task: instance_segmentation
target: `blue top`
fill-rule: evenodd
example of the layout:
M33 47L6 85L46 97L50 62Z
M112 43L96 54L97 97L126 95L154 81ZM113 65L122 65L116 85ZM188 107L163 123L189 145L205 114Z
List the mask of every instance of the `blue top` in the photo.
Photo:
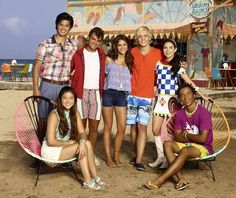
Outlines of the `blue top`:
M104 87L104 90L111 89L117 90L120 91L125 91L130 92L131 90L131 75L129 70L127 66L122 66L117 64L113 61L110 62L112 63L107 64L106 67L105 71L106 75Z
M160 60L157 65L156 73L157 75L157 90L158 94L165 95L176 95L176 93L178 89L178 79L184 72L185 74L185 70L184 68L180 68L176 76L173 75L171 70L171 66L167 64L163 64Z
M57 126L56 131L56 137L58 140L65 141L69 141L70 139L70 130L69 133L64 136L60 134L59 128L60 118L56 109L52 110L55 112L58 118ZM69 115L70 112L69 111L65 111L64 114L67 120L68 125L71 130L71 123Z

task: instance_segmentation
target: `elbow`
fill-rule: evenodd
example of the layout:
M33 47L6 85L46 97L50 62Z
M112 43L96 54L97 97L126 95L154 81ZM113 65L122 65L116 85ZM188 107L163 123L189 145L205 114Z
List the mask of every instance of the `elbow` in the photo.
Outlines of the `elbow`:
M47 140L47 144L48 146L55 147L56 145L56 143L55 142L51 140Z
M203 144L204 143L207 141L207 137L202 137L200 138L199 139L199 143Z

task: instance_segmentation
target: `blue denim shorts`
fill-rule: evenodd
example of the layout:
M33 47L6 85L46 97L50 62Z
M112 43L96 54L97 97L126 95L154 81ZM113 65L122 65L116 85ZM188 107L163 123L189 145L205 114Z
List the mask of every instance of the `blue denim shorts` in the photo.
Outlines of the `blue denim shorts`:
M102 105L106 107L118 106L125 107L127 106L127 100L128 92L124 91L120 91L112 89L107 89L109 90L104 90L103 93Z

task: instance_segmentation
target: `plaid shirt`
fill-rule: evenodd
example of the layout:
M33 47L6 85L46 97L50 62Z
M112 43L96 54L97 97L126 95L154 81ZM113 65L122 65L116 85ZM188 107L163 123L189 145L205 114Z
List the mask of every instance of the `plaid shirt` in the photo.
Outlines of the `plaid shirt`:
M52 36L52 37L40 43L36 53L35 59L42 61L43 63L44 71L43 69L42 77L47 79L59 81L65 81L69 80L70 66L72 57L74 53L77 49L77 42L67 38L64 45L63 46L57 43L55 39L55 35Z

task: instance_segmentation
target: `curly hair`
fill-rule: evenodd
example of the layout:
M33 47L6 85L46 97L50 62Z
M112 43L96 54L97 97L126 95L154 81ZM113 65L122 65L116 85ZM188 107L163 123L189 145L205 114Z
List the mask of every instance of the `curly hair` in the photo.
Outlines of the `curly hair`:
M118 56L118 44L120 40L121 42L121 40L126 42L128 46L128 50L126 51L125 58L125 62L130 72L131 73L132 73L132 69L134 62L134 58L132 54L131 53L131 48L129 40L125 35L117 35L113 41L112 48L113 49L109 52L108 56L113 60L117 60Z
M193 86L191 85L193 84L187 83L182 83L179 87L177 91L177 94L179 98L180 96L180 90L182 90L184 88L189 88L195 96L196 92L197 94L197 92Z
M175 53L174 57L173 58L169 63L172 67L171 66L171 70L174 76L176 76L181 66L180 59L180 57ZM163 49L166 42L167 43L172 43L175 49L177 48L177 43L172 39L166 39L163 44Z
M77 119L76 115L77 107L77 99L75 90L71 87L70 86L66 86L62 88L59 94L57 101L57 111L60 118L59 129L60 134L63 136L67 135L70 131L71 139L78 140L79 134L77 128ZM69 93L68 92L72 93L74 97L74 104L71 108L69 114L71 125L71 127L69 127L68 122L66 118L64 113L65 109L62 104L62 98L65 93Z

